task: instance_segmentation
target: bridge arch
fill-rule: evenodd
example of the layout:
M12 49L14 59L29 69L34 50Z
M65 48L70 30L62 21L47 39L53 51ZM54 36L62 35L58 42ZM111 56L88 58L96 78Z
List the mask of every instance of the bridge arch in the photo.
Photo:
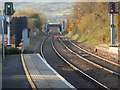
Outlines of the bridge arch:
M62 25L57 23L49 23L48 25L47 23L47 28L49 32L50 27L57 27L61 30L59 31L62 32Z

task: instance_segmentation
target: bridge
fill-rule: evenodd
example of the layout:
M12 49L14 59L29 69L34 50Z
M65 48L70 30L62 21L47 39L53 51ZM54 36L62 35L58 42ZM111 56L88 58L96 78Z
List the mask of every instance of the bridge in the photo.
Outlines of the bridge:
M48 23L48 25L46 26L51 27L61 27L62 25L58 23Z
M55 27L59 28L60 32L64 31L63 30L63 25L58 23L48 23L46 26L47 31L49 31L51 27Z

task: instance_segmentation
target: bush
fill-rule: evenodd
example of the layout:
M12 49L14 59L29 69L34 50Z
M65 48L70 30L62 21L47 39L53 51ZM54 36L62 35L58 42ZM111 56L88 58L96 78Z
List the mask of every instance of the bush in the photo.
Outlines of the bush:
M7 55L20 54L21 52L21 50L17 48L12 47L9 49L5 48L5 54Z

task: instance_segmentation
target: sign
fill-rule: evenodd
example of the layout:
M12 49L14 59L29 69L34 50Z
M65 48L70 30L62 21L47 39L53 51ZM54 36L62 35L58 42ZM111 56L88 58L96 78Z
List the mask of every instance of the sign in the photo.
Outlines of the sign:
M3 14L2 16L2 20L5 20L5 16Z
M72 31L72 27L70 27L70 31Z

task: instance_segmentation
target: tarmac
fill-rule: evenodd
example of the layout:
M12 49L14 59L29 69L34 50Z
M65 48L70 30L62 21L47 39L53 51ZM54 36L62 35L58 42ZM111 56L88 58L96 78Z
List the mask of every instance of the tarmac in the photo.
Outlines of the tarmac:
M3 61L2 66L2 88L3 90L6 89L18 89L18 88L22 90L26 89L27 87L27 90L31 90L31 87L28 81L23 68L21 60L21 55L10 55L12 56L7 56L5 60Z

